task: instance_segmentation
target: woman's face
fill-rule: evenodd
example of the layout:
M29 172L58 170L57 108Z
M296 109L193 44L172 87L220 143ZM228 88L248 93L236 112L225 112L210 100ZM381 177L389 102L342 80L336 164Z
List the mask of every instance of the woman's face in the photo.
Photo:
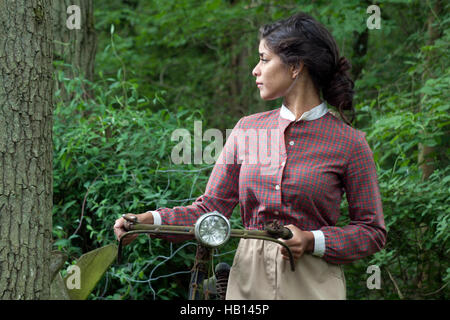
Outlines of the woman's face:
M266 43L265 39L261 39L259 46L259 52L260 60L251 73L256 77L256 83L259 89L261 98L264 100L273 100L287 95L292 85L294 80L292 71L282 62L280 57L268 49L265 44Z

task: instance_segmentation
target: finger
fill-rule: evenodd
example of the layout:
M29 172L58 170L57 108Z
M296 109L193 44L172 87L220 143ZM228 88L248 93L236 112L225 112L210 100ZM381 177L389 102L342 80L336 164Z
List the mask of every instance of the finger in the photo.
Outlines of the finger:
M299 249L301 248L295 247L289 247L290 250L293 256L294 255L299 254L301 250ZM289 256L288 250L286 248L282 247L281 251L280 251L283 256Z
M298 260L301 256L302 255L294 255L292 256L294 260ZM287 256L282 256L283 260L290 260L290 258L287 254Z
M294 259L298 259L299 258L303 255L304 251L298 248L291 248L291 252ZM289 252L288 254L287 250L282 250L281 253L283 258L285 259L289 259Z
M297 238L294 237L288 240L285 240L285 244L290 247L300 246L299 245L301 244Z
M119 241L123 234L127 232L127 230L125 230L124 226L119 223L115 224L113 229L117 239Z
M282 255L282 258L285 260L289 260L290 258L289 254L284 254L286 255ZM292 253L292 258L293 256L294 260L297 260L300 256L300 255Z
M117 240L120 240L121 237L124 232L125 231L121 228L118 228L114 227L114 232L116 236Z
M298 252L302 250L302 245L300 243L296 242L295 244L287 245L289 248L291 252ZM281 248L281 252L285 254L287 254L287 250L286 247L282 246Z
M289 259L289 254L288 252L284 247L280 252L284 260L285 259ZM291 252L294 257L294 254L292 252L291 250Z
M127 235L124 239L123 237L122 244L125 246L129 244L135 240L138 236L138 234L133 234L131 235Z
M287 225L286 228L290 229L293 235L291 238L285 241L286 244L291 247L292 246L301 246L303 238L302 237L302 231L293 225Z
M114 226L114 228L119 228L123 227L123 225L125 221L125 219L121 218L120 218L116 220Z

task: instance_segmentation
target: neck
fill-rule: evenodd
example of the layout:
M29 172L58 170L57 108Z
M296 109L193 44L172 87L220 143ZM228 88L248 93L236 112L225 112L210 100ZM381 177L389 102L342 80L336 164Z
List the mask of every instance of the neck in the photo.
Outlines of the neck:
M288 93L284 96L283 103L295 116L298 120L302 115L302 114L308 111L322 103L318 91L313 84L310 78L300 77L300 79L298 78L294 81Z

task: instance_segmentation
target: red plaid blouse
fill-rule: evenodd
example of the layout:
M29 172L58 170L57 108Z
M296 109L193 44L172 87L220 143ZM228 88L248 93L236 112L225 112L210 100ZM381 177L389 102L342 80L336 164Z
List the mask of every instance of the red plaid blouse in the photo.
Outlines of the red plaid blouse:
M330 263L341 264L349 263L379 251L385 245L386 237L382 207L372 152L365 138L364 133L349 126L328 112L316 119L308 121L293 121L280 116L280 111L288 110L282 105L282 108L255 114L241 118L230 135L213 169L204 194L199 197L189 206L157 209L162 224L193 225L201 214L217 210L229 218L238 202L244 227L248 229L264 229L265 222L277 219L284 225L293 224L302 230L315 231L319 230L324 234L325 244L324 259ZM350 225L342 227L335 226L340 214L340 203L345 192L349 206Z

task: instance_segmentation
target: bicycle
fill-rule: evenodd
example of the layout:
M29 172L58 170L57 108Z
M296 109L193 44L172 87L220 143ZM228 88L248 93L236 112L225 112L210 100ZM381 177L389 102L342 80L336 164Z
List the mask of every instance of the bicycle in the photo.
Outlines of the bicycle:
M214 211L201 215L193 226L140 224L136 216L129 214L125 214L122 216L125 220L124 228L128 231L123 234L119 240L117 260L120 265L122 253L123 239L128 236L134 234L175 235L183 235L195 238L198 243L196 253L194 265L191 271L188 300L200 300L202 293L207 301L210 297L224 300L225 297L230 266L225 263L219 263L215 268L213 276L210 276L208 266L212 259L212 251L224 244L231 238L257 239L275 242L283 246L287 250L289 258L291 270L295 272L295 262L290 248L283 242L277 239L282 239L286 240L290 239L293 235L290 229L280 225L278 221L274 220L266 224L264 230L231 229L230 224L227 218L218 212Z

